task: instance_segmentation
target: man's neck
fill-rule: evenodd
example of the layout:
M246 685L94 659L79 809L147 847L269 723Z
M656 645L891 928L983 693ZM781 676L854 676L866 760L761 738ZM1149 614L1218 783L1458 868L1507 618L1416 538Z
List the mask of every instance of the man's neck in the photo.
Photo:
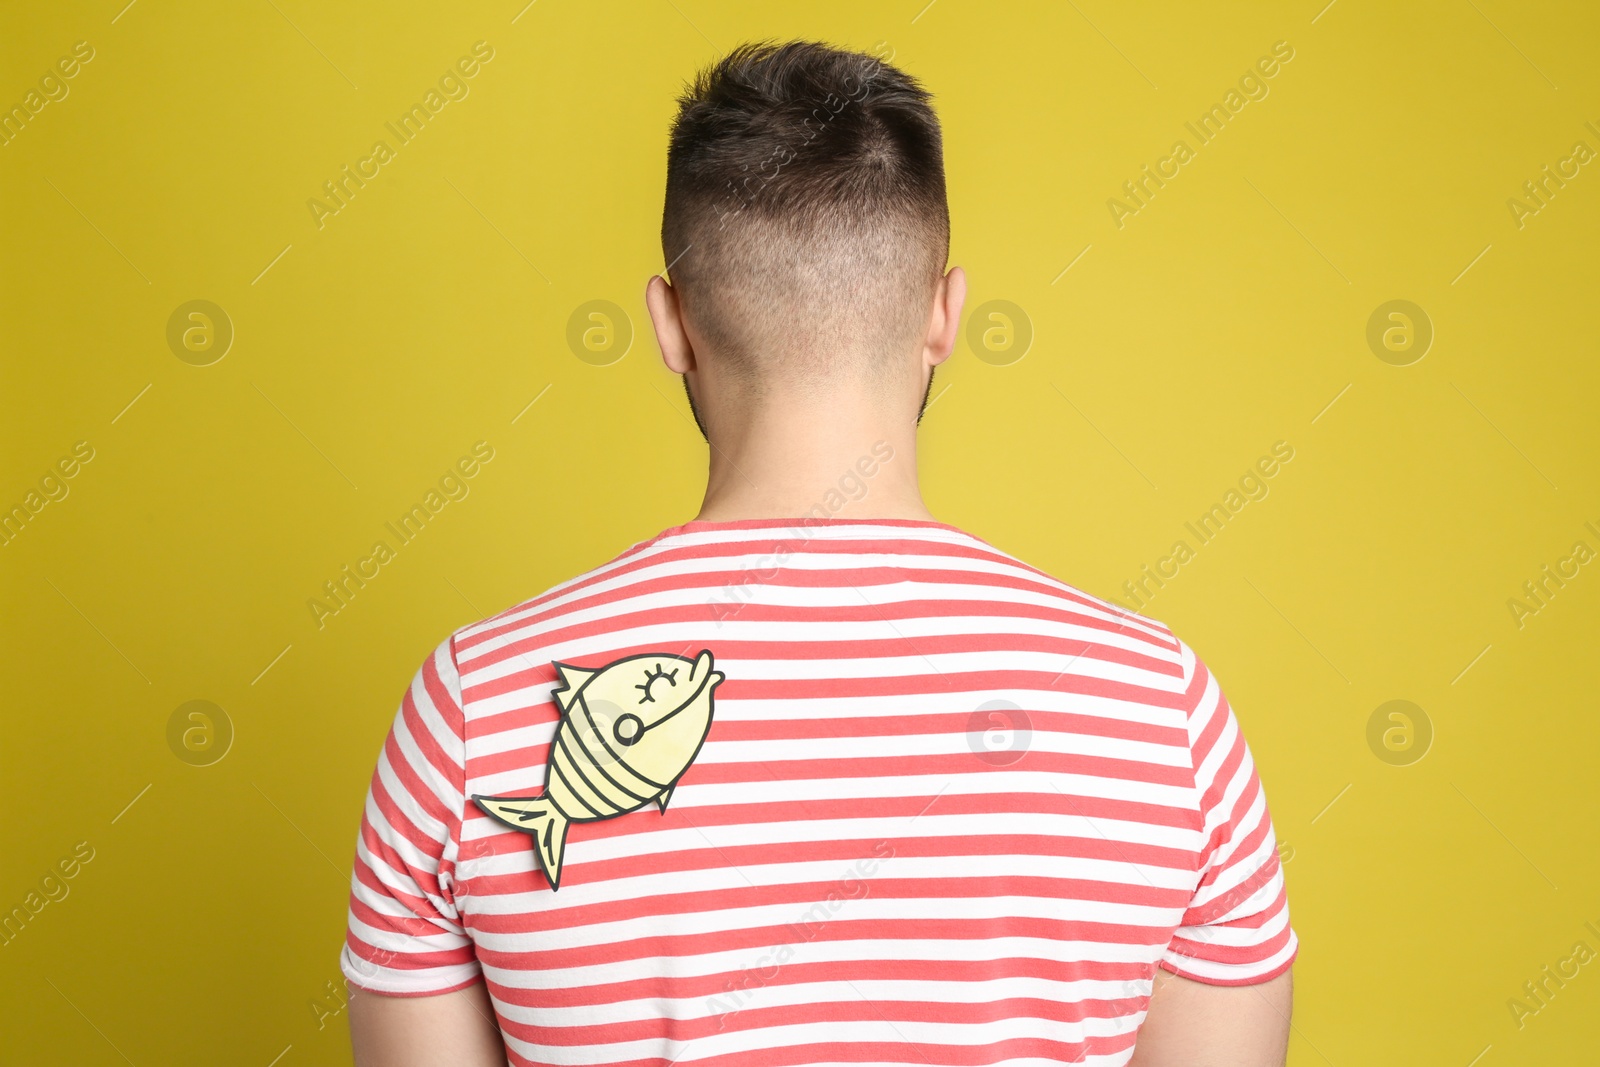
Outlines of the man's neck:
M923 503L918 485L916 462L916 424L909 418L889 418L871 410L783 405L742 420L738 432L712 435L707 490L696 521L726 521L767 518L833 518L936 520Z

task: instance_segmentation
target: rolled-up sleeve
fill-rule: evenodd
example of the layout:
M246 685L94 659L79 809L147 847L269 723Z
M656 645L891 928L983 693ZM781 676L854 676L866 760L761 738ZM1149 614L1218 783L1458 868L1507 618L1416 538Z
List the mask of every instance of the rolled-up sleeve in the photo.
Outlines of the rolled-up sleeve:
M350 984L373 992L404 996L437 995L469 986L482 976L472 943L465 932L452 892L463 804L465 723L452 639L440 644L421 666L405 695L380 753L367 795L354 861L346 941L339 964Z
M1286 890L1275 835L1264 792L1249 748L1235 716L1215 679L1191 649L1180 643L1187 667L1190 746L1199 819L1203 842L1196 888L1160 964L1163 968L1186 978L1217 985L1244 985L1268 981L1289 969L1298 951L1298 939L1290 923Z

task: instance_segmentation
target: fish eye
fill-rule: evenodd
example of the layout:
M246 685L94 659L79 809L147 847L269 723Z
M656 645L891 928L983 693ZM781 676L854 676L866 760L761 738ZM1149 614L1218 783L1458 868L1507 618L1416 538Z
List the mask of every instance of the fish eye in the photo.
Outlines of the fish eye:
M626 746L630 746L639 740L644 731L642 720L638 717L631 714L624 714L617 719L613 727L613 733L616 740Z
M660 679L666 679L672 686L676 685L675 677L679 669L677 668L670 672L662 671L660 663L656 663L654 671L646 669L644 682L633 687L643 691L643 696L639 699L639 703L654 702L654 698L651 692L651 687L654 682Z

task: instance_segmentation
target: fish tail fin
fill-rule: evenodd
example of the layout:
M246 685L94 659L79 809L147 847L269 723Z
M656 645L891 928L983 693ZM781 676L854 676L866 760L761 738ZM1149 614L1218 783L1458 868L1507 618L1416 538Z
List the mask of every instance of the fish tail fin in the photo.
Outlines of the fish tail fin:
M553 891L558 889L566 836L569 824L567 816L547 797L530 798L494 797L474 795L472 799L484 812L508 827L530 835L534 840L534 850L541 869L549 881Z
M543 828L535 837L535 848L541 868L549 881L553 892L558 889L565 844L569 823L566 817L552 805L550 817L545 820Z

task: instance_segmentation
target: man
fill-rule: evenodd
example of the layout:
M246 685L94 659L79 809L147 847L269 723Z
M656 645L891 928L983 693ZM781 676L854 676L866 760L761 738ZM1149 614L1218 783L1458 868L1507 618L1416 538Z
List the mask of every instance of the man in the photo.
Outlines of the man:
M681 375L711 452L700 513L540 596L454 633L423 664L398 714L375 773L358 844L343 972L356 989L350 1019L360 1065L709 1065L1066 1063L1252 1067L1284 1063L1296 946L1266 800L1233 713L1204 664L1164 626L1070 587L931 515L917 490L915 435L935 367L952 352L966 285L960 267L945 271L949 233L939 126L923 89L900 70L861 54L798 43L741 48L700 76L684 95L670 144L662 245L674 281L651 278L646 301L666 366Z

